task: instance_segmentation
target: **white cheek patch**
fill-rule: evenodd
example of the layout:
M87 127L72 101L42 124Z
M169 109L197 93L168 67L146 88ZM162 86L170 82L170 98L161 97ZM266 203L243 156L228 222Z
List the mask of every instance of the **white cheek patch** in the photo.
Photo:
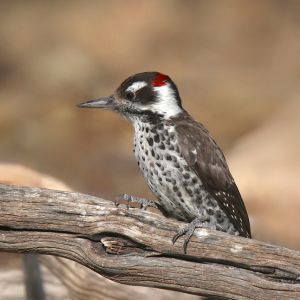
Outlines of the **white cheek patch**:
M182 110L178 104L173 91L169 84L166 84L166 85L158 87L153 87L153 90L158 93L157 94L158 99L157 99L156 103L152 104L151 105L151 110L158 113L162 114L167 118L173 117L177 115L182 112Z
M136 82L135 82L126 89L126 91L135 92L148 85L147 84L145 81L138 81Z

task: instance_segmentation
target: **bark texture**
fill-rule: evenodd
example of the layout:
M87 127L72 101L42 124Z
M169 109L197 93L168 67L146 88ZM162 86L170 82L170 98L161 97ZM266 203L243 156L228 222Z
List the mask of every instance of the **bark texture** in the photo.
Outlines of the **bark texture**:
M54 255L71 259L116 282L127 284L161 288L217 298L234 299L300 299L300 253L281 247L205 229L197 229L189 244L187 254L183 254L182 239L172 246L171 238L183 224L151 212L134 209L116 208L112 202L103 199L76 193L34 188L0 185L0 251L28 252Z

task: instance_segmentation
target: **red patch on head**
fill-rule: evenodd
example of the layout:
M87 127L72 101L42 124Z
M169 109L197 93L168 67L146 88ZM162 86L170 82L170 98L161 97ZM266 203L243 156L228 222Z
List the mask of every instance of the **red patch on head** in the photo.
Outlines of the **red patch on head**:
M152 86L155 87L160 87L166 85L168 80L169 80L169 77L166 75L159 73L158 72L155 78L152 82Z

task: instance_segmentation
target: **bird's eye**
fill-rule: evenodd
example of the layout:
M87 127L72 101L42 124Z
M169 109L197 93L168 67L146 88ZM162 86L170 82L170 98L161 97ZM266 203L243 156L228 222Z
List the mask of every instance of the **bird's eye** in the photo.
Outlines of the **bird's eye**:
M135 93L131 91L126 92L126 96L125 94L127 100L133 100L135 97Z

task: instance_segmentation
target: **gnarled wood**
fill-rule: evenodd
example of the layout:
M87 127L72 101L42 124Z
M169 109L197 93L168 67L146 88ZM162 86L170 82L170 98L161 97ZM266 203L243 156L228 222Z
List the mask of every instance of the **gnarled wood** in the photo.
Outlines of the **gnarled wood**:
M153 213L136 209L128 210L116 207L109 201L83 194L32 188L24 188L0 185L0 251L32 252L55 255L71 259L84 265L112 280L120 283L170 289L194 294L235 299L296 299L300 297L300 253L292 250L218 232L201 229L196 231L189 244L187 256L183 252L181 241L172 246L171 238L179 228L180 223Z
M172 300L176 299L185 300L195 300L200 298L193 295L180 293L168 290L164 290L138 286L122 285L107 279L75 262L70 260L58 257L46 255L39 255L39 260L62 282L64 287L68 290L70 298L73 300L85 300L89 299L98 300L120 300L118 299L127 300L135 299L148 300ZM54 299L65 299L58 296Z
M125 300L137 299L150 300L154 299L159 300L172 300L177 299L186 300L199 299L199 297L194 295L180 293L175 291L158 289L140 286L132 286L120 284L107 279L95 272L74 261L56 256L46 255L36 255L43 266L41 269L42 273L43 286L45 290L47 300L56 299L89 300L87 299L98 300L116 300L120 299ZM35 171L23 166L11 164L0 164L0 183L45 188L58 190L71 191L70 187L58 180L49 176ZM24 269L20 269L21 265L20 257L3 252L0 256L0 300L19 299L25 299L24 278ZM30 286L36 288L36 282L30 282Z

